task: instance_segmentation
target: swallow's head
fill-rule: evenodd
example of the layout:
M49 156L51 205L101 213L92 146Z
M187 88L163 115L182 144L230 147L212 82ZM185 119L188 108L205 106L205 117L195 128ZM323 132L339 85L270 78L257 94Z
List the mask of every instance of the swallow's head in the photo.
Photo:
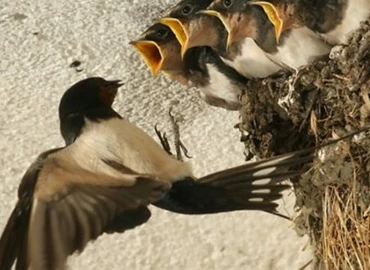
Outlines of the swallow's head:
M181 47L177 39L174 34L169 27L161 23L156 23L150 27L142 34L138 40L130 42L139 52L143 59L146 64L151 71L153 76L156 76L160 70L167 72L173 70L182 70L182 63L180 55Z
M212 4L205 10L203 10L199 11L199 13L208 15L216 17L222 22L228 32L230 32L230 28L232 23L231 21L234 16L241 12L243 12L249 0L216 0L212 2Z
M108 81L102 78L98 77L92 77L80 81L75 84L66 91L61 100L59 108L59 114L61 119L68 117L74 114L80 114L90 110L92 110L103 107L111 107L112 104L116 96L118 88L123 85L120 80L116 80Z
M219 13L223 16L226 16L227 13L233 13L242 11L242 10L248 2L250 0L214 0L211 5L210 4L207 10L211 10L215 11Z
M172 8L170 10L166 16L164 17L178 18L176 19L183 20L190 20L197 16L197 12L201 10L205 9L211 4L213 0L182 0Z
M117 93L118 88L123 84L118 80L108 81L99 77L92 77L80 81L73 85L64 93L59 106L59 116L61 133L67 145L68 145L74 142L81 132L85 124L85 119L96 120L106 119L119 116L111 107Z
M216 0L209 6L207 10L200 11L200 13L212 16L218 18L226 29L228 35L226 43L226 48L228 49L236 42L247 37L255 38L257 32L259 27L256 16L257 16L255 10L248 0Z
M207 8L212 1L208 0L199 1L193 0L183 0L170 10L166 17L160 19L160 22L170 27L181 45L181 54L183 57L187 49L198 46L217 46L217 42L219 38L217 32L222 24L220 25L217 19L211 18L198 12Z
M274 25L276 40L278 44L281 35L284 29L285 30L289 28L290 27L287 27L289 21L288 18L284 18L284 13L285 13L282 9L282 7L285 11L284 5L275 5L267 1L250 1L249 5L255 5L259 6L263 9L271 23ZM289 13L290 8L285 10Z

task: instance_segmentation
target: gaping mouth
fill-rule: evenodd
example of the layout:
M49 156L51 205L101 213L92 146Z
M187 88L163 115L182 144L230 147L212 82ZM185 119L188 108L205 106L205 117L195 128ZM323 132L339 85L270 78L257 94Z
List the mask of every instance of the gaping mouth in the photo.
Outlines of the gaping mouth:
M164 57L160 48L157 44L157 43L153 41L144 40L141 40L137 41L133 41L129 43L134 46L139 52L143 59L146 64L151 71L153 76L156 76L161 69L163 63Z
M268 18L274 26L275 31L275 35L277 43L279 43L279 39L281 35L283 28L283 21L279 15L279 12L277 8L272 4L268 2L262 1L252 1L248 4L261 6L265 12Z
M159 20L159 22L163 24L168 26L175 35L181 46L181 56L184 56L188 46L189 36L189 34L186 28L182 22L178 19L169 17L164 17Z

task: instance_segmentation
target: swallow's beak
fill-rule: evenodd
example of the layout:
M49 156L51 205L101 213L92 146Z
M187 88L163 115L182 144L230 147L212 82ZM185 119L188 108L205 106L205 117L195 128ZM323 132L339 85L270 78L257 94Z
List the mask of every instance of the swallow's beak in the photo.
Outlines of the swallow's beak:
M159 22L163 24L168 26L175 35L181 46L181 56L183 57L188 47L188 43L189 37L188 32L186 28L182 22L178 19L169 17L164 17L159 20Z
M118 89L120 87L125 84L120 80L110 80L112 81L107 81L107 82L106 86Z
M161 70L164 58L161 49L156 42L152 41L144 40L140 40L136 41L131 41L129 44L133 45L139 52L143 59L146 64L151 71L151 72L154 77L157 76L158 72Z
M226 16L215 10L209 9L205 10L201 10L196 13L201 14L203 14L216 17L221 21L225 28L228 33L227 43L226 48L229 48L233 41L232 36L232 30L230 25L226 17Z
M117 94L118 88L123 85L125 84L120 81L122 80L112 80L110 81L106 81L102 87L101 91L100 92L100 99L104 102L109 106L111 106Z
M275 30L275 34L277 43L279 43L279 40L282 33L283 27L283 21L279 15L279 12L277 8L272 4L268 2L262 1L252 1L248 3L251 5L256 5L261 6L264 10L269 19L272 23L274 26Z

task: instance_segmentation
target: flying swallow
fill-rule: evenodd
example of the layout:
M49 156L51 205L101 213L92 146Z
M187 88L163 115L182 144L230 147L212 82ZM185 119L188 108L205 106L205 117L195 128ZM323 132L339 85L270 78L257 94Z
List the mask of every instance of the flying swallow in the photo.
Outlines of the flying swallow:
M66 146L49 150L41 154L25 173L18 190L18 201L6 225L0 240L0 269L9 270L16 261L15 269L65 269L67 257L77 251L82 252L88 242L94 240L104 233L122 232L145 223L150 218L149 203L176 213L189 214L207 214L243 210L259 210L276 214L277 200L282 196L281 192L290 186L280 183L284 180L302 173L297 167L313 160L315 148L290 153L214 173L198 179L194 176L189 165L171 156L145 132L122 117L111 107L120 85L120 81L107 81L97 76L80 81L67 90L61 100L59 108L60 129Z
M64 269L67 257L77 251L82 252L87 243L105 232L122 232L145 223L151 217L147 206L152 203L171 211L191 214L214 213L248 209L275 212L277 204L274 200L281 198L281 191L289 186L279 184L283 180L299 173L290 169L295 165L306 162L312 158L312 153L286 155L262 162L246 165L223 171L197 179L193 175L189 165L174 158L166 152L146 133L120 116L111 106L120 85L119 81L107 81L101 78L96 77L80 81L67 90L61 100L59 108L60 127L66 146L49 150L41 154L25 173L18 191L18 201L6 225L0 240L0 269L10 269L16 260L16 269Z
M118 88L122 85L117 81L107 81L100 78L90 78L73 85L63 96L59 107L60 129L67 146L49 150L41 154L25 173L18 190L18 201L8 221L0 240L0 269L10 269L16 259L16 269L64 269L67 256L77 251L82 251L88 242L95 239L105 231L109 232L116 229L122 231L133 228L147 221L150 215L147 205L162 198L170 187L168 170L161 169L162 180L150 173L154 166L147 166L148 171L141 174L134 171L143 170L144 164L134 162L136 153L129 152L130 144L147 139L146 135L139 132L142 137L130 137L131 132L135 134L138 129L119 116L111 107ZM156 162L167 162L159 158ZM122 223L126 218L131 221ZM127 152L121 151L128 148Z

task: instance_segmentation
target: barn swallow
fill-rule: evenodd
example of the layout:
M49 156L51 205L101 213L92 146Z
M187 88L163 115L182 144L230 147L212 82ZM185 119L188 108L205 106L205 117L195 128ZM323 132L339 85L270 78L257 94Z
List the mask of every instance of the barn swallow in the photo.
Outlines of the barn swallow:
M252 0L248 2L252 5L256 5L262 7L268 18L274 27L277 43L279 42L281 34L286 31L295 28L299 28L303 26L299 22L298 4L300 1L293 0L293 1L286 0L256 1Z
M90 78L77 83L68 90L62 98L59 109L60 129L67 146L49 150L41 154L25 173L18 190L18 201L8 221L0 240L0 270L10 269L16 259L16 269L64 269L67 256L77 251L82 251L88 242L95 239L105 231L114 230L117 224L127 219L131 221L119 225L119 230L131 229L147 221L150 215L147 205L162 198L170 187L170 183L165 181L166 175L161 181L153 175L136 173L134 169L140 169L140 163L129 167L133 163L131 159L134 154L121 152L122 148L129 148L131 143L141 139L134 137L128 140L122 139L118 136L126 136L137 129L119 116L111 107L113 101L118 89L121 85L119 81L107 81L100 78ZM164 168L159 174L167 172ZM126 162L127 168L123 163L124 158Z
M236 110L240 109L239 97L248 80L235 70L227 65L210 47L196 47L189 49L181 60L179 42L169 27L160 23L156 23L145 31L141 38L136 44L140 42L152 42L153 45L139 52L148 64L149 68L158 70L159 69L168 74L172 79L182 82L189 82L188 85L199 87L201 98L210 105L224 108L228 110ZM159 61L163 64L157 65L156 58L151 57L154 55L161 55L164 57ZM153 52L153 50L159 50L162 52Z
M204 16L196 13L200 10L207 8L212 1L208 0L194 1L196 0L183 0L173 7L166 16L158 20L159 22L168 25L176 36L181 45L181 55L183 56L188 48L199 46L210 46L215 48L219 52L225 52L226 49L224 40L227 38L227 33L225 30L223 25L215 18Z
M6 225L0 240L0 269L9 270L16 260L16 269L65 269L67 257L77 251L82 252L88 242L94 240L103 233L123 232L145 223L150 217L149 204L177 213L188 214L208 214L244 210L259 210L276 214L277 200L282 196L281 192L290 186L280 183L286 179L301 174L297 167L313 160L316 147L282 155L218 172L196 179L187 163L177 160L160 147L149 135L120 116L111 106L121 85L120 81L107 81L98 77L81 80L67 90L61 100L59 107L60 130L66 146L49 150L41 154L25 173L18 190L18 201Z
M344 44L348 43L349 36L359 27L361 22L369 19L370 13L370 0L349 0L341 1L327 0L322 3L317 3L321 8L321 12L316 13L315 19L316 25L312 29L322 34L327 41L332 44L336 44L340 43ZM308 2L305 9L310 11L310 6Z
M207 7L212 1L203 1L199 2L192 0L183 0L172 9L164 18L160 19L160 22L169 26L175 34L181 44L182 50L181 54L184 55L187 49L198 46L210 46L231 66L244 76L249 77L266 77L280 70L280 66L272 62L256 44L252 39L245 41L245 53L244 57L240 57L241 53L238 47L231 49L227 49L228 32L224 25L216 18L199 13L203 9Z
M269 16L270 21L274 24L278 37L283 30L293 29L305 26L316 32L321 34L330 44L347 43L349 35L360 26L360 22L368 19L370 12L370 1L366 0L345 0L341 1L337 0L309 1L305 0L302 1L272 0L266 1L250 1L263 7Z
M222 58L210 47L205 46L201 47L194 47L187 50L184 59L184 67L186 74L186 76L193 84L201 89L201 96L210 104L230 110L238 110L241 108L240 97L246 87L249 80L223 61Z
M307 27L301 27L292 29L285 31L284 26L277 15L271 11L265 3L260 1L234 0L215 0L209 7L209 8L201 13L215 16L222 21L229 33L227 44L228 48L237 47L241 47L240 51L246 54L242 57L247 57L247 52L242 43L251 37L265 53L268 58L283 67L292 70L296 70L302 66L307 64L320 57L327 55L330 51L330 47L322 38ZM271 22L274 19L275 24Z
M159 71L163 71L166 75L182 84L187 85L187 79L182 75L183 69L182 59L180 54L181 46L173 33L169 27L160 23L156 23L150 27L142 34L138 40L130 42L139 52L143 59L155 77Z
M82 252L88 242L105 233L122 232L145 223L150 217L150 212L147 207L151 203L166 210L186 214L204 214L244 210L260 210L276 214L277 200L282 197L281 192L290 186L281 184L283 180L299 174L296 166L313 160L314 149L292 153L222 171L197 179L193 175L189 165L172 157L146 133L120 116L111 106L121 85L119 81L107 81L98 77L81 80L67 90L61 100L59 108L60 130L66 146L49 150L41 154L25 173L18 190L18 201L6 225L0 240L0 269L5 270L10 269L16 260L16 269L65 269L67 257L77 251Z

